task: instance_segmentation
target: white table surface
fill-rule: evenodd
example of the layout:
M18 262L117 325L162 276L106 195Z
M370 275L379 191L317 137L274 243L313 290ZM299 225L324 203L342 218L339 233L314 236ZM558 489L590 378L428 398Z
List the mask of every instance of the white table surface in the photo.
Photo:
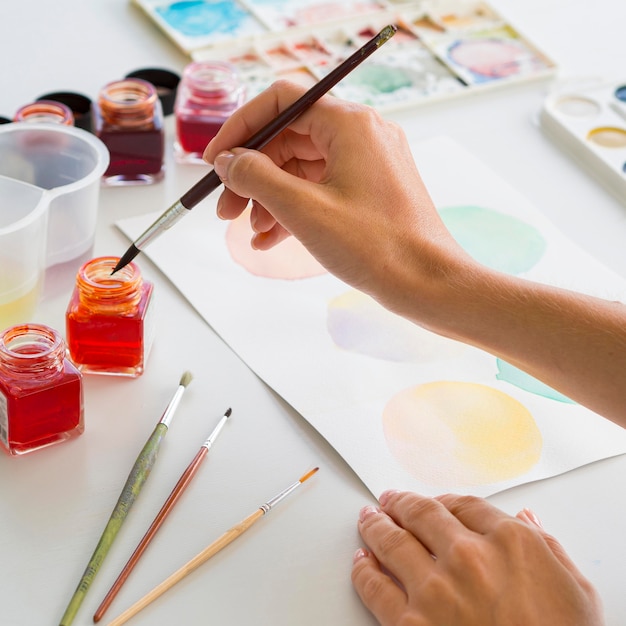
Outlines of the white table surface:
M106 623L238 521L315 464L322 470L247 534L134 618L131 624L256 624L260 626L374 625L349 583L352 553L360 545L356 525L359 507L375 500L337 453L292 409L243 364L145 257L140 263L146 277L155 283L159 309L159 331L145 374L137 380L85 377L86 431L78 440L19 458L0 455L0 621L3 626L36 626L57 624L93 550L136 455L154 427L185 369L194 375L148 483L102 567L74 623L85 626L179 476L226 408L234 413L198 474L101 623ZM445 133L457 140L523 193L575 241L626 278L626 208L539 132L533 121L550 85L540 81L388 115L401 123L412 141ZM0 35L1 66L0 115L10 117L19 106L50 90L74 90L94 97L103 84L142 66L168 67L180 72L188 60L127 0L3 2ZM626 624L624 592L626 545L626 455L598 462L563 475L496 494L489 500L511 513L530 506L602 593L608 625ZM626 80L623 68L626 3L598 0L592 4L568 0L492 0L494 5L560 65L560 77L599 76ZM204 173L202 166L175 166L169 149L165 181L150 187L102 189L95 254L121 254L129 243L111 224L123 217L164 209ZM73 276L57 280L38 310L38 320L62 330ZM167 129L170 149L173 133L171 117Z

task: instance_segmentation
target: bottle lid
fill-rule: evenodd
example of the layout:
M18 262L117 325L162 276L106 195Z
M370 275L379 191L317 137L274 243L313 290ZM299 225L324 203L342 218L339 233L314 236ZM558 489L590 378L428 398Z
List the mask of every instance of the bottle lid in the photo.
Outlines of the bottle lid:
M169 115L173 113L175 99L180 78L178 74L172 71L160 68L141 68L127 74L124 78L139 78L147 81L154 85L157 91L157 94L161 103L164 115Z
M74 125L90 132L92 131L92 119L91 115L92 107L92 100L83 94L66 91L59 91L45 94L37 98L38 101L43 100L49 100L59 102L69 107L73 113L74 117Z

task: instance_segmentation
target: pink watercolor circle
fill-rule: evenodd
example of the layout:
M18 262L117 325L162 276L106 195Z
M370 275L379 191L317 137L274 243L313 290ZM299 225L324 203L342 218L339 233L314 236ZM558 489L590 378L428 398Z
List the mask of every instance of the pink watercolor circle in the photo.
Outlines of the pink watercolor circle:
M253 249L250 242L254 233L250 225L250 208L239 217L229 223L226 234L226 244L233 261L255 276L273 279L293 280L306 279L325 274L327 270L315 259L297 239L290 237L268 251L261 251Z

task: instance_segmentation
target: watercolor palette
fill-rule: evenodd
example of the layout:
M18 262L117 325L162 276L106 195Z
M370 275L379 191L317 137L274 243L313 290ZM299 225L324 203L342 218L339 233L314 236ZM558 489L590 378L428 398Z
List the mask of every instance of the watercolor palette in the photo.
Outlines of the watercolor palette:
M194 60L226 60L236 67L247 86L247 99L253 97L280 77L311 86L389 23L395 24L399 31L374 56L338 84L331 92L340 97L386 110L464 94L488 87L551 76L556 65L486 3L475 0L435 0L431 2L403 0L359 0L339 2L322 2L318 0L130 0L143 10L175 44Z
M545 102L540 115L540 122L543 130L594 175L622 201L626 204L626 80L619 82L598 83L569 89L552 95Z

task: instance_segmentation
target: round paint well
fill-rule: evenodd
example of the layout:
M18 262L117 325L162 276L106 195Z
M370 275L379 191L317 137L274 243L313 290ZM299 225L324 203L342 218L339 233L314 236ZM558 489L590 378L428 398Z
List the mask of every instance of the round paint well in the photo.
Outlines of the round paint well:
M576 96L566 96L556 101L555 107L559 113L574 117L591 117L597 115L600 111L600 107L598 103L588 98Z
M610 148L621 148L626 147L626 130L615 127L600 127L592 130L587 134L587 139L593 143L600 146Z
M621 101L626 102L626 85L622 85L616 89L615 94L614 94L617 99Z
M451 60L460 66L479 76L489 79L501 78L514 75L520 72L522 60L526 57L526 51L515 41L505 41L494 39L469 39L456 41L448 50L448 54Z

